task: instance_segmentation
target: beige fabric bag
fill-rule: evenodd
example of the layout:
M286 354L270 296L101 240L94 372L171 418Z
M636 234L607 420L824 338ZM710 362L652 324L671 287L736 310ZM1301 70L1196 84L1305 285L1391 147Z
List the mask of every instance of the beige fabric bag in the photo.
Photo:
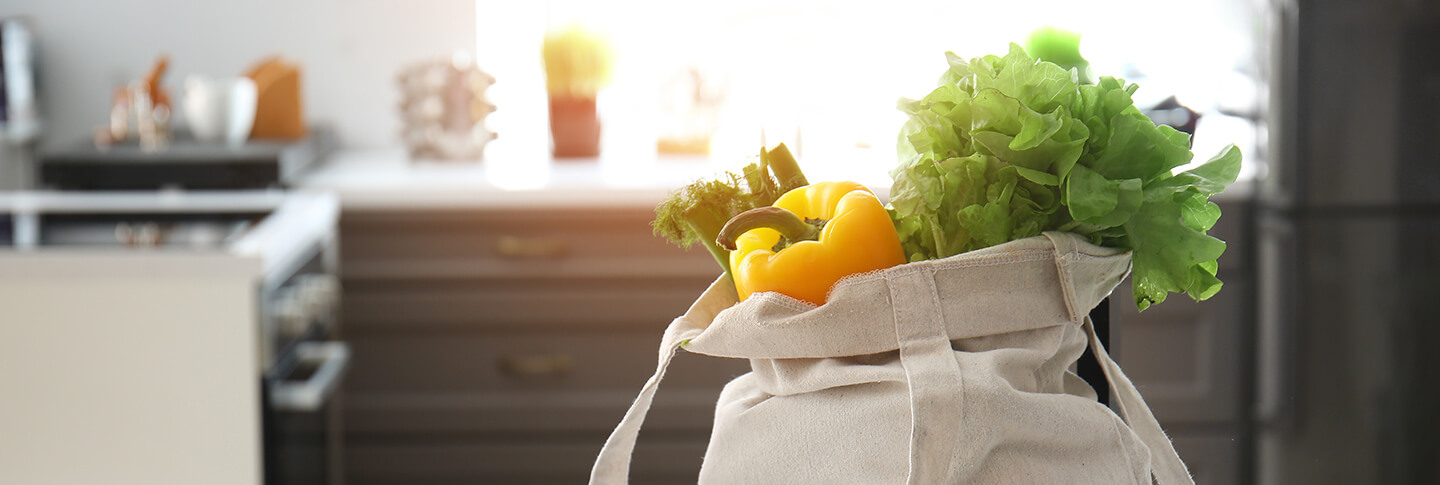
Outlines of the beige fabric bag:
M908 264L843 280L832 289L828 304L816 307L776 293L760 293L736 305L733 285L723 276L668 328L662 340L657 370L600 452L591 477L591 484L625 484L638 431L670 360L677 348L713 356L751 359L752 371L731 381L720 394L711 438L698 481L713 484L958 483L1129 483L1192 484L1191 477L1138 392L1096 340L1086 314L1129 273L1130 254L1095 246L1070 233L1048 233L944 259ZM1113 390L1116 413L1096 402L1095 392L1069 369L1089 343L1094 348Z

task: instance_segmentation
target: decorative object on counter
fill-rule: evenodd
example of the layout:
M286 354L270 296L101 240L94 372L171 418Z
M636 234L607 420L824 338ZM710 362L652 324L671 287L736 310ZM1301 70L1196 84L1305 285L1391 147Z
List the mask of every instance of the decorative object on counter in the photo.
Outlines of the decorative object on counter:
M148 96L157 110L163 109L168 113L173 111L169 91L161 85L161 79L168 70L169 58L167 54L161 54L157 59L150 72L141 80Z
M255 82L247 77L219 78L192 75L186 78L183 106L186 121L191 133L197 141L204 143L217 143L223 141L231 147L242 145L250 137L257 107L257 90Z
M497 108L486 100L485 93L496 79L478 68L467 54L459 53L449 60L439 60L417 63L401 71L398 80L402 95L400 106L403 124L401 135L412 158L447 159L478 159L482 156L484 147L497 136L485 126L485 118Z
M681 154L704 155L711 152L711 140L718 128L720 111L726 94L726 84L720 76L706 72L695 66L689 66L666 79L660 86L661 131L657 139L657 152L663 154Z
M112 100L108 127L97 128L94 135L94 144L102 149L114 143L124 142L132 137L138 138L141 150L154 151L165 148L170 142L169 124L173 112L169 93L161 84L162 78L168 69L169 55L161 54L145 77L131 82L125 86L116 88Z
M597 34L572 26L545 36L543 49L549 98L550 125L554 147L553 153L556 158L594 157L599 155L600 123L596 108L596 100L599 92L609 81L612 59L608 43Z
M278 56L273 56L260 61L245 75L255 83L257 94L253 126L250 132L250 137L267 139L298 140L304 138L308 132L304 121L301 84L301 70L299 66Z

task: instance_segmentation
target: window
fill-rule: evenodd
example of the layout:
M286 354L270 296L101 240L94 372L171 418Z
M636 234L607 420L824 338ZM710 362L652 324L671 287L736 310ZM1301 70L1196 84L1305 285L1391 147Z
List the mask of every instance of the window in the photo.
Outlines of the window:
M762 141L796 144L808 170L820 165L810 159L855 160L881 176L893 164L895 136L905 116L895 108L898 98L924 96L945 68L944 51L951 50L964 57L1004 52L1010 42L1022 42L1033 29L1049 24L1083 34L1082 49L1096 75L1115 75L1141 84L1136 104L1155 103L1171 95L1202 115L1194 142L1197 158L1204 160L1232 141L1247 155L1247 174L1253 175L1264 128L1255 122L1264 92L1260 84L1260 5L1247 0L1070 2L1065 0L922 2L900 0L860 4L788 0L705 2L503 2L482 0L477 8L477 57L481 67L498 77L489 97L499 107L489 123L500 135L486 157L520 160L545 159L548 142L543 72L539 47L545 31L577 22L610 38L616 56L613 83L600 97L604 136L602 161L654 157L662 81L691 65L724 80L726 100L711 152L715 159L737 159L755 153Z

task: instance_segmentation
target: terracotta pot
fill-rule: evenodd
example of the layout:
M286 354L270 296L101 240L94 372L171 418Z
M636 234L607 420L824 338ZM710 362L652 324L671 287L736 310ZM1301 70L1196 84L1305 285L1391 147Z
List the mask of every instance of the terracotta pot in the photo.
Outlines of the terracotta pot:
M551 96L549 101L550 125L554 149L553 154L557 158L597 157L599 153L600 123L596 111L596 100L591 98L561 97Z

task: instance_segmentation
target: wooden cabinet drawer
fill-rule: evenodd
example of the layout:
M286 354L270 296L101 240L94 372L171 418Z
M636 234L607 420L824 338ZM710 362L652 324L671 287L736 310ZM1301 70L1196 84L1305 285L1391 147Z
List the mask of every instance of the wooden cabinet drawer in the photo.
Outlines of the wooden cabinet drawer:
M353 445L348 454L350 474L346 482L353 485L474 484L574 484L586 482L602 442L582 444L522 442L505 443L457 443L435 444L399 443ZM695 483L706 445L705 440L666 441L641 439L636 448L630 476L631 484L666 484Z
M345 213L341 218L343 271L346 278L357 279L424 277L531 278L641 277L707 274L713 277L719 269L702 247L684 251L653 235L650 225L654 212L642 209L573 210L446 211Z
M581 442L603 442L625 413L654 368L636 376L624 387L606 390L584 385L578 389L561 386L517 386L525 389L496 390L346 391L346 434L352 436L423 436L441 435L495 436L507 433L544 433L548 436L561 436ZM750 370L749 361L681 353L676 355L645 422L646 433L679 430L707 436L714 418L714 407L724 381Z
M719 267L704 249L679 250L651 233L649 208L596 210L576 209L345 212L341 220L343 338L353 346L352 367L343 388L346 479L352 484L473 483L583 483L599 449L655 369L656 354L664 329L720 275ZM749 361L681 353L674 360L651 409L636 454L632 483L694 483L713 421L715 403L724 384L749 369Z
M644 328L658 336L673 318L680 315L720 274L717 266L713 274L682 278L625 279L619 278L572 281L535 280L484 281L464 280L346 280L343 307L347 327L354 332L384 332L439 331L443 328L477 330L531 330L557 328L601 329Z
M654 371L661 331L634 331L457 333L387 334L373 337L353 334L347 337L353 349L353 366L347 388L351 394L384 393L463 393L547 391L624 391L633 395ZM717 390L732 378L748 369L748 360L708 358L713 365L680 366L667 373L667 387L675 389L700 387Z

